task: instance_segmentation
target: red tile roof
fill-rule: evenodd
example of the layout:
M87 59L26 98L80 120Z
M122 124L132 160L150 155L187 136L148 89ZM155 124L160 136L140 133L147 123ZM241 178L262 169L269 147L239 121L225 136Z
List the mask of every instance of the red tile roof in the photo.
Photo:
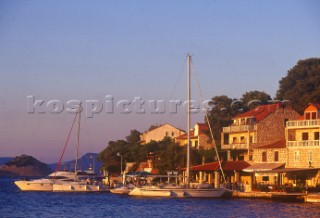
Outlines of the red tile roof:
M222 162L222 169L226 171L241 170L251 166L248 162L244 161L226 161ZM218 162L210 162L212 163L201 164L203 165L198 165L190 167L190 170L193 171L214 171L219 169L220 167ZM184 168L180 170L187 170Z
M208 125L205 123L197 123L194 125L198 125L199 129L199 133L197 134L202 135L206 134L206 131L210 130L209 129ZM178 139L187 139L187 135L189 134L186 133L178 137L176 138ZM194 129L192 130L190 130L190 138L197 138L197 136L194 136Z
M214 171L219 169L219 163L217 162L211 162L213 163L208 163L201 165L194 166L190 167L190 170L193 171Z
M248 111L244 113L238 115L233 118L234 119L250 117L254 117L256 122L258 122L266 117L272 113L277 109L281 107L281 105L280 103L276 103L276 104L265 105L259 106L256 108Z
M223 162L222 169L225 171L242 170L250 166L251 166L248 162L244 161L225 161L227 162Z
M286 140L284 139L280 140L267 143L264 143L253 145L253 149L266 149L281 148L286 148Z

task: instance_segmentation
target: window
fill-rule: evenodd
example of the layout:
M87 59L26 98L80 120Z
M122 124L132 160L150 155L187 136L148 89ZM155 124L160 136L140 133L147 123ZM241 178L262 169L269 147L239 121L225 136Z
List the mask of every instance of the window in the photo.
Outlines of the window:
M303 132L302 135L302 140L304 141L308 140L308 132Z
M233 139L232 143L237 143L237 137L233 137Z
M245 143L245 137L243 136L242 135L240 139L241 143Z
M269 181L269 176L262 176L262 181L267 182Z
M294 156L294 162L300 162L300 155L299 151L295 151Z
M306 120L310 120L310 113L305 113L305 118Z
M229 144L229 134L224 134L224 144Z
M249 142L252 143L253 143L253 137L251 135L249 138Z
M279 151L275 151L274 154L274 162L278 162L279 160Z
M316 112L312 112L312 116L311 114L313 120L316 119L317 119Z
M262 162L267 162L267 153L268 152L264 151L262 153Z
M168 132L165 132L165 136L168 137Z
M174 137L174 132L172 132L171 136Z
M319 132L314 132L314 140L319 140Z
M289 129L288 132L288 141L296 141L296 130Z

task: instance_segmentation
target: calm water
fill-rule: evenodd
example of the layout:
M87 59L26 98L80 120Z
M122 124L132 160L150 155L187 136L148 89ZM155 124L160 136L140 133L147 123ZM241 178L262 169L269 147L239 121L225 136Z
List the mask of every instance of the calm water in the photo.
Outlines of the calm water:
M154 198L137 198L126 196L114 195L110 193L56 193L34 192L22 192L17 189L13 183L14 179L8 179L0 178L0 217L103 217L309 217L320 217L320 204L302 203L287 203L262 200L240 199L176 199Z

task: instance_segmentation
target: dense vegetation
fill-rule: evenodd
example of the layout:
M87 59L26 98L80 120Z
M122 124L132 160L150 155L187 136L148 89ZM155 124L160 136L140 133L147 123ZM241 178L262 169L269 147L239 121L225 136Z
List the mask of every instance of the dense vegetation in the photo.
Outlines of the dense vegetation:
M320 58L311 58L304 60L300 60L293 68L289 70L287 76L281 79L279 83L279 89L277 92L277 99L290 100L291 103L294 109L301 113L308 103L319 102L320 100Z

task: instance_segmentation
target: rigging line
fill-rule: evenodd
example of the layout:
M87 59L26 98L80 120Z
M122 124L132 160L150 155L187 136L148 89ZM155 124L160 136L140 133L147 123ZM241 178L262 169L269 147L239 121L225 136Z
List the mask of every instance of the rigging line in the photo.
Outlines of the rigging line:
M221 170L224 181L225 183L226 181L226 180L223 169L222 168L221 162L219 156L219 154L217 148L216 143L214 143L215 152L216 152L219 165L220 169ZM200 95L201 101L203 102L204 100L203 93L201 89L197 75L196 70L193 70L194 75L196 80L197 85ZM213 142L215 142L213 135L212 127L211 127L208 116L208 113L205 113L205 117L209 127L210 132ZM194 65L193 64L193 63L191 59L192 68L195 69Z
M72 131L74 125L78 114L80 112L77 112L75 116L71 127L69 131L67 139L65 144L64 147L63 151L61 155L58 163L56 167L54 177L55 177L58 170L59 170L62 158L64 154L70 138Z
M171 91L169 96L169 100L171 100L171 98L172 98L178 83L180 80L183 74L183 72L185 68L186 58L185 58L182 65L179 73L177 77L173 87ZM165 113L162 113L160 118L159 121L160 126L162 122L164 117Z

